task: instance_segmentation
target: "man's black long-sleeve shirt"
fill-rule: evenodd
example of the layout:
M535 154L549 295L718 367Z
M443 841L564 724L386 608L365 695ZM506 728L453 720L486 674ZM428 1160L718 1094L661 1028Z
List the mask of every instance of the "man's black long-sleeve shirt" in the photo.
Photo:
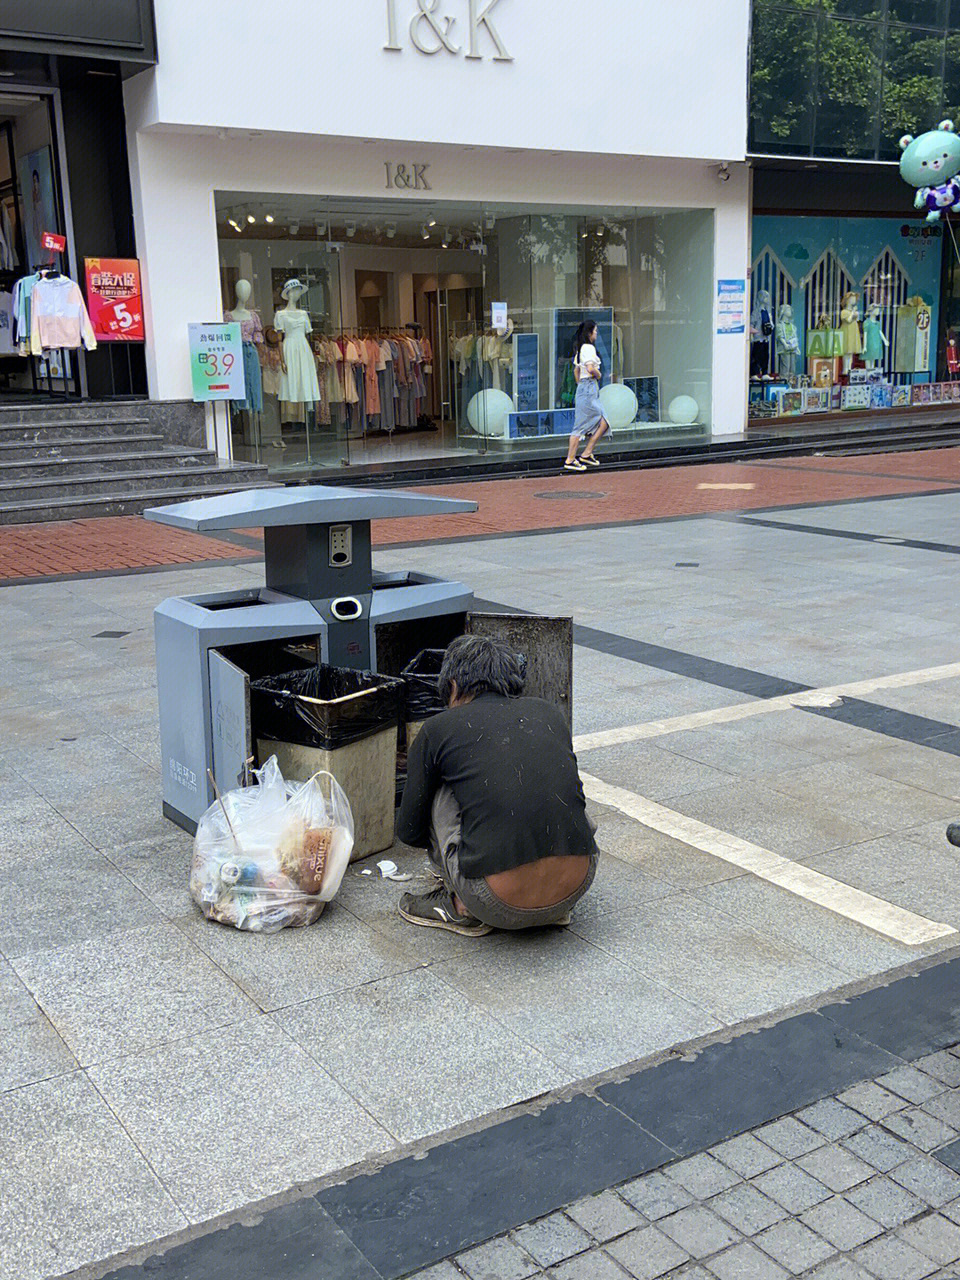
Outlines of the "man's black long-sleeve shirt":
M414 847L429 848L432 799L443 783L451 788L463 815L459 865L468 878L482 878L551 856L590 856L595 850L594 836L585 811L585 801L569 730L561 711L548 702L533 698L508 698L485 693L468 704L443 711L426 722L415 740L408 759L408 776L398 819L398 838Z

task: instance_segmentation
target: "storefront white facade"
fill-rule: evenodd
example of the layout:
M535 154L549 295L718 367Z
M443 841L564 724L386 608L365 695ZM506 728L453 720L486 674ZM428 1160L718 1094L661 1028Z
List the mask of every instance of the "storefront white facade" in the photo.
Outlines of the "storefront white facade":
M126 83L126 112L138 249L143 263L150 396L167 401L191 397L187 323L221 318L225 306L222 261L224 193L290 193L324 202L351 200L389 220L391 211L435 201L441 223L445 206L475 204L478 209L625 209L640 217L680 210L712 213L710 279L698 287L713 300L690 331L691 363L709 368L709 405L701 407L714 435L738 432L744 425L748 334L722 331L716 304L719 281L745 281L749 254L750 176L745 162L748 0L687 0L668 14L654 0L608 0L592 14L577 0L375 0L356 6L289 0L265 17L263 6L156 0L159 65ZM668 366L688 339L662 325L660 341ZM275 299L259 300L270 313Z

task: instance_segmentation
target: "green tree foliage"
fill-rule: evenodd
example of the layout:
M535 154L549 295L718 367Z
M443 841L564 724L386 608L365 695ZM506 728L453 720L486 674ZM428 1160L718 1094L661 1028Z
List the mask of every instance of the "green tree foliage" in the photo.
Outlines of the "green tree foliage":
M900 25L890 20L880 0L755 0L751 74L751 150L790 154L815 154L856 158L894 158L902 133L918 133L934 126L944 114L955 115L960 107L960 36L943 30Z

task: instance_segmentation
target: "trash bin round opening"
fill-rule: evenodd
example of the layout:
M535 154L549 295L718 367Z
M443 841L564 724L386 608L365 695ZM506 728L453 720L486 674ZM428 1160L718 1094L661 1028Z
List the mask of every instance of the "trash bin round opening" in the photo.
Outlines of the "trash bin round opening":
M333 615L338 621L347 621L354 620L360 617L362 613L362 604L356 597L344 597L332 601L330 608Z

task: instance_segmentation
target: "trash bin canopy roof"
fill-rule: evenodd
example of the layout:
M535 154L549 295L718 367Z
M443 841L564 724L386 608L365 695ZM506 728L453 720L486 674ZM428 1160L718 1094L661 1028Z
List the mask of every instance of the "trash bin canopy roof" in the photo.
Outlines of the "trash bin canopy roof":
M298 485L245 490L148 509L143 514L149 520L196 531L225 529L348 523L378 519L468 513L478 510L475 501L437 497L406 490L368 490L332 485Z

